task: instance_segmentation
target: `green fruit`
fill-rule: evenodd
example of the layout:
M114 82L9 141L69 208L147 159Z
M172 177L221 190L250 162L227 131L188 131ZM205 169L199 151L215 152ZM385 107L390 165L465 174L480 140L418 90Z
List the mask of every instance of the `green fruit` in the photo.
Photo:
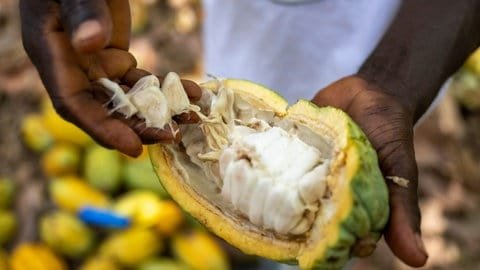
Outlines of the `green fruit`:
M475 111L480 109L480 75L475 74L473 71L464 68L457 73L453 78L451 85L451 91L453 92L454 96L458 102L469 110Z
M92 231L81 221L69 213L57 211L43 216L40 222L40 238L55 251L68 257L75 258L81 257L88 253L92 247L94 242L94 236Z
M0 209L9 207L11 205L14 195L15 187L14 183L11 179L3 178L0 177Z
M151 191L156 192L160 197L165 198L169 196L159 181L154 171L149 159L138 159L136 160L132 160L126 163L124 167L124 173L123 173L125 181L127 187L131 189L142 189Z
M15 235L17 223L15 215L10 211L4 210L0 210L0 245L2 245L8 242Z
M117 151L109 150L97 145L94 145L88 149L85 157L84 172L85 177L91 185L103 191L110 192L116 191L121 186L121 156Z
M188 270L189 268L179 262L173 260L168 258L155 258L157 259L150 260L146 262L141 264L137 269L138 270Z
M369 254L374 248L389 217L388 190L380 170L376 153L364 134L348 115L340 110L329 107L320 108L310 102L302 100L289 107L286 101L272 91L251 82L241 80L228 79L202 84L205 98L199 113L201 122L183 127L181 145L152 145L149 150L153 166L164 187L178 204L209 229L222 238L245 253L264 257L274 260L298 265L302 269L341 269L352 254ZM205 258L193 252L180 252L193 249L193 242L184 237L174 241L174 246L181 258L195 258L200 262Z

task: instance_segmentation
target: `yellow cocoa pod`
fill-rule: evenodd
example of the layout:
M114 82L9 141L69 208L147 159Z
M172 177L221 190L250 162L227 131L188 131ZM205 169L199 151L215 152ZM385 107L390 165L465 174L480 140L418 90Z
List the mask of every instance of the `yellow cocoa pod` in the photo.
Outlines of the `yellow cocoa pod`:
M104 241L100 248L100 255L109 257L123 265L130 267L135 266L154 256L163 249L163 244L159 236L149 229L135 227L130 229L116 233L112 235Z
M183 223L183 214L179 207L174 202L167 200L161 200L154 192L141 190L128 192L117 200L113 208L115 212L131 218L134 226L145 227L153 227L163 235L169 236Z
M131 15L132 19L131 28L133 34L141 33L147 25L149 16L148 15L148 9L147 4L143 1L133 0L135 1L130 1Z
M46 152L42 157L42 167L44 174L48 177L56 177L69 174L73 174L77 172L80 162L81 156L80 149L76 146L72 144L66 143L60 143L55 145Z
M161 202L159 213L157 217L156 228L162 235L168 236L172 235L180 227L184 220L183 212L181 210L175 202L169 200L165 200Z
M4 250L0 249L0 270L8 270L8 259L7 254Z
M0 208L6 208L10 206L13 199L15 188L14 182L11 179L5 178L0 177Z
M54 250L59 253L68 257L75 258L81 257L88 253L94 242L94 237L93 233L84 223L74 216L66 212L57 211L43 216L40 222L40 236L43 241Z
M131 218L134 226L145 227L150 227L154 226L157 222L158 217L162 207L160 198L153 192L149 191L140 190L136 191L131 191L127 193L120 197L114 205L113 210L118 213Z
M23 141L26 146L30 149L37 152L41 152L47 149L54 143L54 139L44 124L42 116L39 114L30 114L22 119L21 130Z
M16 231L16 229L17 223L16 218L12 211L4 210L0 210L0 245L2 245L8 242L14 235Z
M480 76L480 49L477 49L474 53L470 55L470 56L465 63L465 66L472 71L478 76Z
M66 270L67 268L65 262L51 250L46 246L42 244L28 243L18 245L13 252L10 259L10 269L13 270Z
M173 260L169 258L165 258L159 257L161 258L156 258L145 262L140 265L137 269L138 270L188 270L189 268L177 261Z
M86 153L84 164L84 176L91 185L103 191L110 192L116 191L121 186L121 167L122 167L120 154L116 151L107 149L98 145L94 145L89 147Z
M60 208L70 212L75 213L83 207L87 206L102 207L107 207L109 203L109 200L107 196L101 192L95 189L82 179L74 176L66 176L52 180L49 185L49 191L53 202Z
M87 134L71 123L66 121L58 115L49 100L44 100L42 107L42 116L43 122L45 126L48 131L56 141L61 141L73 143L81 146L85 146L89 144L93 143L93 141Z
M330 107L319 107L305 99L289 106L287 101L273 91L253 82L235 79L216 79L200 85L205 96L209 99L196 104L189 104L179 78L167 75L161 86L163 94L171 100L180 100L183 106L162 101L160 95L156 96L158 101L148 104L144 102L135 104L134 109L145 112L158 111L144 120L154 126L171 120L157 104L166 104L171 111L195 110L201 122L182 127L182 139L179 145L158 144L150 146L149 151L153 166L164 188L180 206L214 233L245 253L287 263L298 264L299 269L341 269L351 256L371 254L389 218L388 188L380 170L375 150L359 126L343 111ZM211 259L211 254L203 255L204 249L193 252L184 252L184 258L199 263L197 268L214 269L211 265L201 261ZM151 100L152 92L160 87L151 87L145 83L153 81L152 77L145 77L134 87L143 90L136 100ZM176 241L177 245L191 251L195 246L194 241Z
M111 259L107 257L103 256L96 256L86 260L79 269L82 270L120 270L120 267L116 265L114 261Z
M217 242L206 232L198 230L194 230L189 232L185 232L175 235L172 240L172 249L177 258L192 269L211 270L220 270L229 269L229 265L227 260L227 256Z

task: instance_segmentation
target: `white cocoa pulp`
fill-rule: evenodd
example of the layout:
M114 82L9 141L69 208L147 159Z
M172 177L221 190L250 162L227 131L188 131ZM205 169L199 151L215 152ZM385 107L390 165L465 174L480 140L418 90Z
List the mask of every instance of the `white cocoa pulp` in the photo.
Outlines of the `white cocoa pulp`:
M181 148L188 161L190 170L196 170L195 174L189 174L190 179L185 183L195 183L199 191L199 195L208 199L224 211L246 220L261 230L268 230L280 235L300 235L306 233L312 226L328 188L326 180L330 169L330 156L317 147L308 144L307 141L316 141L312 132L309 133L307 127L298 128L294 123L289 123L277 118L274 112L257 109L231 90L221 86L214 92L204 88L201 100L196 104L190 103L178 75L169 73L161 86L155 76L143 77L126 95L115 82L101 78L100 83L113 92L113 110L122 113L127 117L135 115L145 120L147 127L162 128L173 121L171 117L181 113L194 111L199 115L200 123L181 126L182 135ZM208 194L199 190L206 185L214 186L216 194ZM186 165L179 162L179 166Z

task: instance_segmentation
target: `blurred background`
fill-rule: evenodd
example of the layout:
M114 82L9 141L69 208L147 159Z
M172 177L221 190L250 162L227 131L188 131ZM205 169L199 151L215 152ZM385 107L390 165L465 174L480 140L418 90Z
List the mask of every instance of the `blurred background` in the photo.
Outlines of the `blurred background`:
M145 269L260 269L261 265L257 258L246 256L212 236L191 218L184 214L169 198L156 179L146 155L133 159L95 145L87 135L59 118L44 95L44 90L35 70L24 53L20 38L17 0L0 0L0 269L5 269L7 259L18 269ZM448 90L437 105L416 128L415 137L416 155L419 166L423 237L430 256L428 263L423 269L478 269L480 265L480 147L480 52L476 52L453 78ZM131 0L133 16L133 34L131 49L141 67L160 75L172 70L192 80L202 80L202 56L201 39L202 13L200 0ZM394 258L386 245L382 241L373 256L365 259L355 259L349 264L348 269L410 269ZM111 211L100 211L104 205L112 205ZM85 210L84 204L95 206Z

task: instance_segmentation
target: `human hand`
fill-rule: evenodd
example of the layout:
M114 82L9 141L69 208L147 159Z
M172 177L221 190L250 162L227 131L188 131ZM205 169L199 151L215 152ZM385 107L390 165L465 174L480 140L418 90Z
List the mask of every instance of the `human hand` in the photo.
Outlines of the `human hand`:
M100 85L93 82L102 77L117 79L128 90L139 78L148 74L144 71L136 69L136 61L128 51L130 35L130 13L128 0L47 0L43 1L33 0L21 0L20 5L23 43L26 51L38 71L56 110L62 117L80 127L103 146L116 149L131 156L138 156L142 150L142 143L169 142L178 140L170 130L147 129L142 120L133 118L128 119L116 114L110 115L103 104L109 99ZM201 97L200 88L192 82L183 82L189 97L195 99Z
M320 106L331 106L339 108L349 114L365 133L376 150L381 170L385 178L391 176L398 176L409 180L408 188L401 186L386 178L389 190L390 204L391 211L389 221L384 232L385 239L394 254L408 265L418 267L424 265L428 257L420 235L420 214L417 195L418 179L418 174L413 145L413 133L414 117L413 112L407 104L402 104L394 97L384 93L379 87L358 76L350 76L335 82L321 91L314 97L313 102Z

